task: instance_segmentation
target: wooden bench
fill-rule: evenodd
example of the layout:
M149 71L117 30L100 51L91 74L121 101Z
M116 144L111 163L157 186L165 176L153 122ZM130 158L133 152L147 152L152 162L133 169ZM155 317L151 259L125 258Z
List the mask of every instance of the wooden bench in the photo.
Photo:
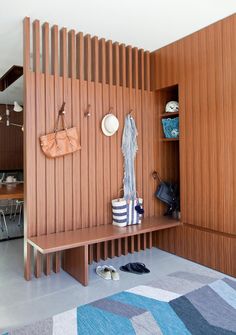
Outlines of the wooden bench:
M30 245L42 254L49 254L55 252L64 251L63 260L63 269L85 286L88 286L88 246L92 244L138 235L175 227L181 224L179 221L166 217L153 217L143 219L142 224L129 226L121 228L111 225L112 224L88 228L79 229L75 231L72 231L56 233L29 238L27 241Z

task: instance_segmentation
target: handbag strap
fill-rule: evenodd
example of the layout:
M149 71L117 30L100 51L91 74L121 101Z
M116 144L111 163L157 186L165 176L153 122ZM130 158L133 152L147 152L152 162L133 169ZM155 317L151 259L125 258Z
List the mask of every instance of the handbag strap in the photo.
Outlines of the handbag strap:
M59 130L59 128L60 118L62 121L62 129L67 131L67 127L65 119L65 111L64 106L65 108L65 103L64 101L58 113L57 119L54 131L56 134Z
M66 134L67 137L71 146L73 146L73 144L68 134L67 129L67 125L65 119L65 111L64 106L65 108L65 103L64 101L58 113L55 129L54 129L56 144L59 149L57 137L57 133L59 132L59 128L60 118L62 121L62 130L65 130Z
M120 201L120 198L122 191L124 195L124 190L125 189L121 188L118 193L118 198L119 200L117 201Z

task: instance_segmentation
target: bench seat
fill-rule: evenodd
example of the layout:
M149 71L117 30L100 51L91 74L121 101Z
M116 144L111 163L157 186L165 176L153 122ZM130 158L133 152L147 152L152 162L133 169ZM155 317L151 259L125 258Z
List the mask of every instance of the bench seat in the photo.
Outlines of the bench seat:
M180 221L167 217L160 216L160 217L143 218L142 224L129 226L120 228L112 225L111 224L79 229L75 231L72 231L56 233L29 238L26 242L42 254L49 254L55 252L64 251L63 264L63 269L69 273L84 285L88 285L88 246L92 244L138 235L175 227L180 225Z

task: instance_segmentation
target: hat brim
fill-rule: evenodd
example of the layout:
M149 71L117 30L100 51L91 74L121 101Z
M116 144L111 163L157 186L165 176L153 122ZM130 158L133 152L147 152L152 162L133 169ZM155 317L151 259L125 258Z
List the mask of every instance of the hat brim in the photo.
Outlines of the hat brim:
M113 132L106 131L108 130L105 128L105 122L106 118L114 114L107 114L107 116L106 114L102 120L101 127L104 134L104 135L109 136L111 136L115 134L119 128Z

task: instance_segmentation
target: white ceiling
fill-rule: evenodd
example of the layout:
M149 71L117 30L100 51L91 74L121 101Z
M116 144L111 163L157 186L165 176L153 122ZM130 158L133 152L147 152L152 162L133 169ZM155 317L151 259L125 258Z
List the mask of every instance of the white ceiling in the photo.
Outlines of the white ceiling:
M236 0L125 0L67 0L63 1L59 0L42 0L38 1L26 0L10 0L6 1L1 1L0 22L0 76L13 65L22 65L22 21L25 16L29 16L33 19L37 19L61 26L65 26L69 29L74 29L130 45L140 47L152 51L172 42L204 27L216 21L236 12ZM0 103L9 102L16 99L22 103L22 79L19 79L16 83L7 89L5 93L0 93Z

